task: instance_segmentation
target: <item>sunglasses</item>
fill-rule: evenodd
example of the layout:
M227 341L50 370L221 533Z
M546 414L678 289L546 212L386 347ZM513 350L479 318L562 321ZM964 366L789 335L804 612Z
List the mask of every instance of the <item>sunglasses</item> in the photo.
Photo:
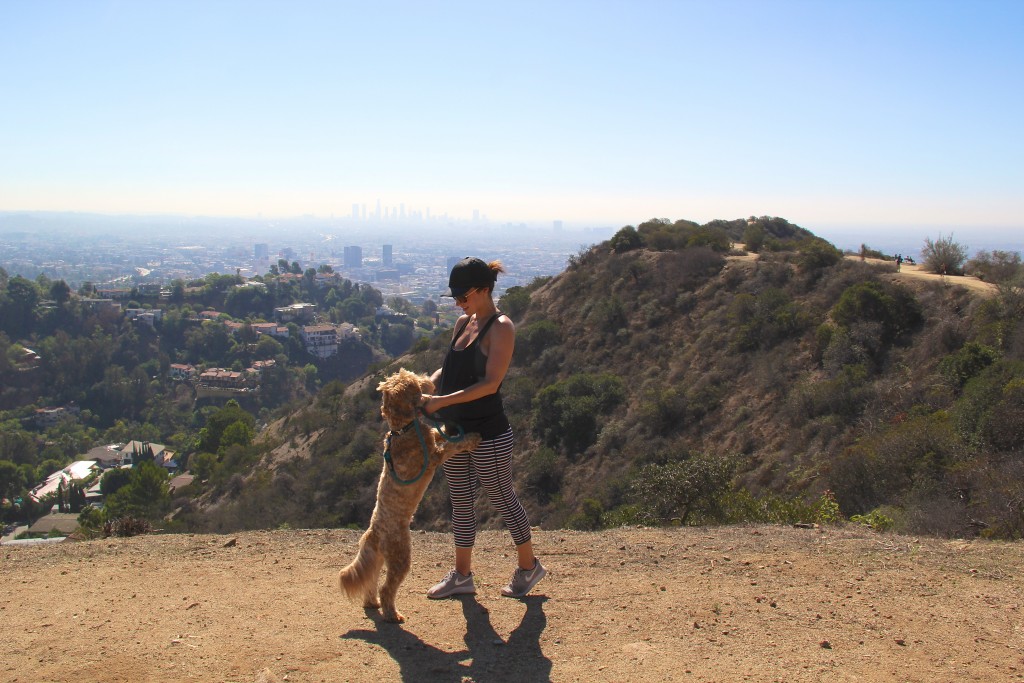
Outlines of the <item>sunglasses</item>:
M454 296L455 301L459 304L463 304L467 303L469 296L472 292L476 290L476 288L472 288L462 295Z

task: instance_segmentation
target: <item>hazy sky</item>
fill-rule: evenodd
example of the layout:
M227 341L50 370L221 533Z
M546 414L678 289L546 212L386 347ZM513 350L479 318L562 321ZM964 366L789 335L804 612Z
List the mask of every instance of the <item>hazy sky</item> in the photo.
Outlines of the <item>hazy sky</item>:
M58 210L263 216L350 214L355 203L468 216L475 208L493 220L556 220L620 226L653 217L698 220L775 214L812 230L821 225L977 227L1003 229L1023 224L1024 181L1024 1L774 0L403 2L176 0L0 0L0 210Z

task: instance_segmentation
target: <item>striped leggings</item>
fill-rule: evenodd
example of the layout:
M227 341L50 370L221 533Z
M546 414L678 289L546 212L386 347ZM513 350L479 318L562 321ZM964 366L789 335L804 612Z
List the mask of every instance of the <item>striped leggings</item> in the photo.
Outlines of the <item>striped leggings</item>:
M474 451L453 456L443 466L448 484L452 509L452 529L456 547L474 547L477 528L475 505L476 495L481 484L492 504L499 510L516 546L531 540L531 531L528 517L514 490L511 466L513 443L513 433L510 427L505 433L493 439L482 441Z

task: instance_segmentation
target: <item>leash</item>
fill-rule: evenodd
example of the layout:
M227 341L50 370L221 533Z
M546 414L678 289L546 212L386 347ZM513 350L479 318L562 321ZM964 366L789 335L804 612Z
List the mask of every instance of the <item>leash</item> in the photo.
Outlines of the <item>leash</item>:
M444 440L453 443L457 443L465 438L465 432L461 425L456 424L457 434L450 436L442 429L446 424L428 414L419 406L418 410L427 423L438 431Z
M410 485L418 481L427 471L429 464L429 450L422 432L418 419L414 418L412 422L397 431L389 431L386 438L385 449L383 456L393 480L400 485ZM405 433L411 424L414 428L419 439L423 456L423 464L418 474L410 479L402 479L397 474L391 454L391 438ZM442 438L449 442L455 443L465 439L465 433L461 425L457 425L457 434L450 436L442 429L443 423L429 416L420 407L419 411L423 420L438 431Z
M417 475L411 479L401 479L397 474L391 455L391 440L393 436L401 435L409 428L408 424L397 432L389 431L386 439L385 450L383 456L392 478L398 485L410 485L416 482L426 473L429 463L429 455L428 448L422 433L418 420L414 418L412 422L420 442L423 455L423 464L421 469Z

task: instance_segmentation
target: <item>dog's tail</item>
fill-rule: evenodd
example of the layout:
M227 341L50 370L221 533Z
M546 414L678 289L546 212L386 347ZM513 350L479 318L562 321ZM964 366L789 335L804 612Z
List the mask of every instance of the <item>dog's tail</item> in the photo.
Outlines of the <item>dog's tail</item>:
M368 538L363 538L359 545L359 550L354 560L339 572L339 584L341 589L351 599L355 600L363 597L376 587L379 576L382 559L375 544Z

